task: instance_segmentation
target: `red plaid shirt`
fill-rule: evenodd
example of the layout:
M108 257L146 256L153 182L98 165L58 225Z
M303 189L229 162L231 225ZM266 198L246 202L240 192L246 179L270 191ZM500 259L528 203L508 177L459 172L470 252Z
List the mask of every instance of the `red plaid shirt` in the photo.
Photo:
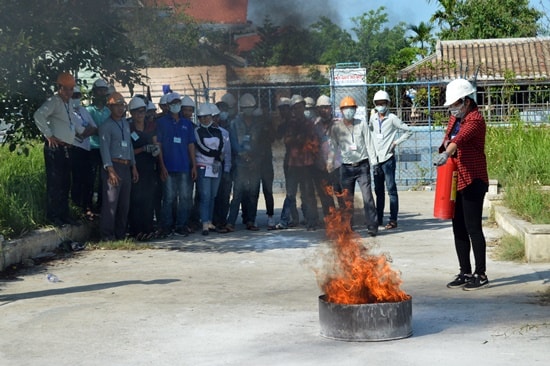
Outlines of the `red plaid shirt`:
M466 115L460 122L460 128L458 133L451 139L452 130L455 124L456 117L452 116L450 118L445 136L445 141L454 142L457 146L457 152L454 157L458 167L458 179L457 190L462 190L473 182L474 179L480 179L488 184L489 180L488 178L486 157L484 152L486 131L486 125L482 115L476 107ZM445 148L442 144L440 148L440 152L444 152Z

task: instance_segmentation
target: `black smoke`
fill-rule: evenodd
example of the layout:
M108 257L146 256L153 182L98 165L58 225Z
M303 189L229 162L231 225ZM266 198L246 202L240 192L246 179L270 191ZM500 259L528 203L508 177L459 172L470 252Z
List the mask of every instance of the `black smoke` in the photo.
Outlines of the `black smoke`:
M283 26L292 26L300 28L304 28L317 21L322 16L329 18L334 24L340 24L340 16L338 10L333 4L335 2L327 0L248 0L248 19L258 26L262 26L267 15L273 24Z

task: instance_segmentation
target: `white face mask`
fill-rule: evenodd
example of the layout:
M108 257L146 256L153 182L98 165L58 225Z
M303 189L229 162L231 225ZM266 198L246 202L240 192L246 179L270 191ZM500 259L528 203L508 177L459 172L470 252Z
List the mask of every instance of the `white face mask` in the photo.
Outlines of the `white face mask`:
M79 106L80 108L81 102L79 98L77 99L71 98L70 102L74 109L78 108Z
M387 110L387 106L385 105L377 105L376 107L375 105L375 110L379 113L380 113L384 114Z
M228 119L229 115L229 113L225 111L221 111L219 116L221 120L226 121Z
M462 102L462 104L456 107L450 108L449 109L450 114L456 118L461 118L464 116L464 112L462 110L464 106L464 102Z
M169 106L170 112L174 114L178 114L181 110L181 104L179 103L175 104L170 104Z
M304 113L305 117L309 119L311 119L315 117L315 115L313 111L311 110L305 110Z
M353 120L356 113L356 109L354 108L347 108L342 111L343 115L346 120Z

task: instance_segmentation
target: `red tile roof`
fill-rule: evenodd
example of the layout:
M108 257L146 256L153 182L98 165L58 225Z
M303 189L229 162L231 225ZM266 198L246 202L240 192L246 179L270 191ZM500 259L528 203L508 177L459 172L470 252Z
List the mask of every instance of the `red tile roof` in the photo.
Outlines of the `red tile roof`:
M411 77L420 81L446 81L461 77L469 79L477 78L478 83L489 84L500 84L510 72L515 75L517 81L538 79L550 77L550 37L536 37L534 38L519 38L497 39L438 41L435 53L420 61L402 70L399 75L404 79Z
M198 21L208 22L222 24L245 24L247 21L247 16L248 0L146 0L145 3L149 6L155 5L172 7L176 6L183 10L188 15L194 18Z

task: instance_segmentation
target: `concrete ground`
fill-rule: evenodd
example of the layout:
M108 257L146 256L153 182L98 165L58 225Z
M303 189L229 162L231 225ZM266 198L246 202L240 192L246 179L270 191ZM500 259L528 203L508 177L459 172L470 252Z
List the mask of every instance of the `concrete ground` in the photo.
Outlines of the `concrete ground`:
M550 264L523 264L493 261L489 247L488 273L491 288L469 292L444 286L458 272L450 222L432 219L433 192L400 192L401 213L398 230L383 231L374 239L367 238L366 230L358 231L375 253L386 253L392 260L392 267L401 272L403 288L413 299L413 334L411 338L380 342L348 342L326 339L319 335L318 300L320 293L314 272L327 245L323 231L310 232L300 229L266 232L264 210L259 211L259 223L264 229L258 232L240 230L231 234L192 235L181 240L173 238L157 242L159 249L131 251L88 250L76 253L72 258L45 263L19 272L17 278L0 282L0 365L381 365L548 365L550 357L550 306L541 304L540 292L547 290L550 278ZM498 229L486 227L488 241L501 235ZM53 284L45 280L46 273L54 273L61 281Z

